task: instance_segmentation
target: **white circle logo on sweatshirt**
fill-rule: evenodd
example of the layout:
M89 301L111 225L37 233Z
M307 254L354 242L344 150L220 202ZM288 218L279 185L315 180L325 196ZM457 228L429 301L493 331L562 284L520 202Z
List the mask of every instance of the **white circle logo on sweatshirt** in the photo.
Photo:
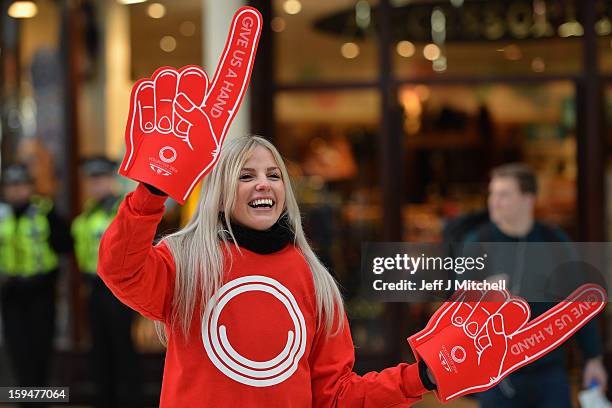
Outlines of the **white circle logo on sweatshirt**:
M202 337L205 349L210 360L223 374L232 379L243 384L255 387L266 387L276 385L286 380L297 370L299 362L305 351L306 341L306 327L304 317L292 293L278 281L268 277L255 275L239 278L231 281L222 286L219 290L207 303L202 323ZM248 292L263 292L273 296L284 306L293 324L293 330L288 330L285 346L274 358L264 361L256 361L249 359L237 352L228 339L227 332L232 329L219 323L221 313L230 300Z

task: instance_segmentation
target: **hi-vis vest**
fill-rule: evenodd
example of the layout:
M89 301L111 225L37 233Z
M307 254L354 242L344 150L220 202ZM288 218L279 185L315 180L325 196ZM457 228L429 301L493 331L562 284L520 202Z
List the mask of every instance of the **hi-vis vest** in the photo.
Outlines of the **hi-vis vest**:
M0 274L11 276L29 277L48 273L58 267L58 259L57 255L50 245L50 227L47 216L53 205L51 201L43 198L33 198L27 209L20 217L16 217L11 206L4 203L0 204Z
M77 262L81 271L92 274L97 274L98 252L101 238L115 216L119 204L121 200L118 198L110 212L98 205L91 203L85 206L86 210L75 219L72 225L71 231L74 239L74 245Z

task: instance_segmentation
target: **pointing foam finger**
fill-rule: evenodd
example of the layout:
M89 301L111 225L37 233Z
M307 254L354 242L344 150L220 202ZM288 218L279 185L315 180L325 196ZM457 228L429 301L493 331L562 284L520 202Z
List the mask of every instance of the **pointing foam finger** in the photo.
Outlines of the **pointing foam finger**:
M512 370L528 363L551 351L568 339L590 320L603 310L606 304L606 292L602 287L592 284L587 284L578 288L566 299L528 323L512 335L512 340L511 350L515 350L504 362L505 366Z
M250 7L242 7L234 16L226 44L212 82L210 90L206 97L204 110L210 118L214 135L219 145L222 143L230 123L234 116L247 88L255 57L257 46L260 36L262 24L261 14L255 9Z

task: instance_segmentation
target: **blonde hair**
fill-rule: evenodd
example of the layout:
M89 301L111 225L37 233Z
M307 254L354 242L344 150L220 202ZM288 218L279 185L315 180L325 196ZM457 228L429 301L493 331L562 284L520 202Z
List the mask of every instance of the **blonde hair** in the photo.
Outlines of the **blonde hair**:
M306 261L312 273L316 295L318 318L317 326L323 325L327 333L333 335L339 332L344 324L344 308L342 298L336 282L316 256L307 241L302 228L300 212L283 159L277 150L269 141L257 136L244 136L227 140L222 148L218 162L203 181L200 201L194 214L186 226L177 232L167 236L163 239L173 256L176 268L176 277L170 322L173 329L177 324L186 337L189 330L198 299L202 299L198 313L202 316L206 303L222 285L225 261L221 245L228 249L236 241L231 227L230 218L234 204L240 171L256 147L261 146L270 151L280 169L285 189L285 212L288 217L288 223L294 235L294 244ZM164 344L166 339L162 323L155 326Z

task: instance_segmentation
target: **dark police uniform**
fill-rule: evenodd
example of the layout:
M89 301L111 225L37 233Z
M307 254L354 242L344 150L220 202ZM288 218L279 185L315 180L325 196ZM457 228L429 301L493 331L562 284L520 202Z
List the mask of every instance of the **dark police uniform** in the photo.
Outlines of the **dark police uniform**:
M100 407L138 407L142 401L140 361L132 342L131 331L134 312L115 298L97 274L98 260L98 251L101 237L115 216L121 197L110 195L99 200L86 203L84 210L73 222L72 231L78 265L90 290L88 305L90 330L92 345L91 352L93 375L97 388L95 406ZM111 175L115 173L115 163L105 158L99 157L85 161L82 168L88 177Z
M55 297L58 268L58 254L71 251L71 241L66 222L53 210L53 204L50 200L33 196L29 201L21 205L11 205L7 203L0 203L0 297L4 337L8 354L18 386L48 386L48 377L53 347L55 320ZM24 183L31 183L31 178L25 166L13 165L6 169L3 175L3 184Z

